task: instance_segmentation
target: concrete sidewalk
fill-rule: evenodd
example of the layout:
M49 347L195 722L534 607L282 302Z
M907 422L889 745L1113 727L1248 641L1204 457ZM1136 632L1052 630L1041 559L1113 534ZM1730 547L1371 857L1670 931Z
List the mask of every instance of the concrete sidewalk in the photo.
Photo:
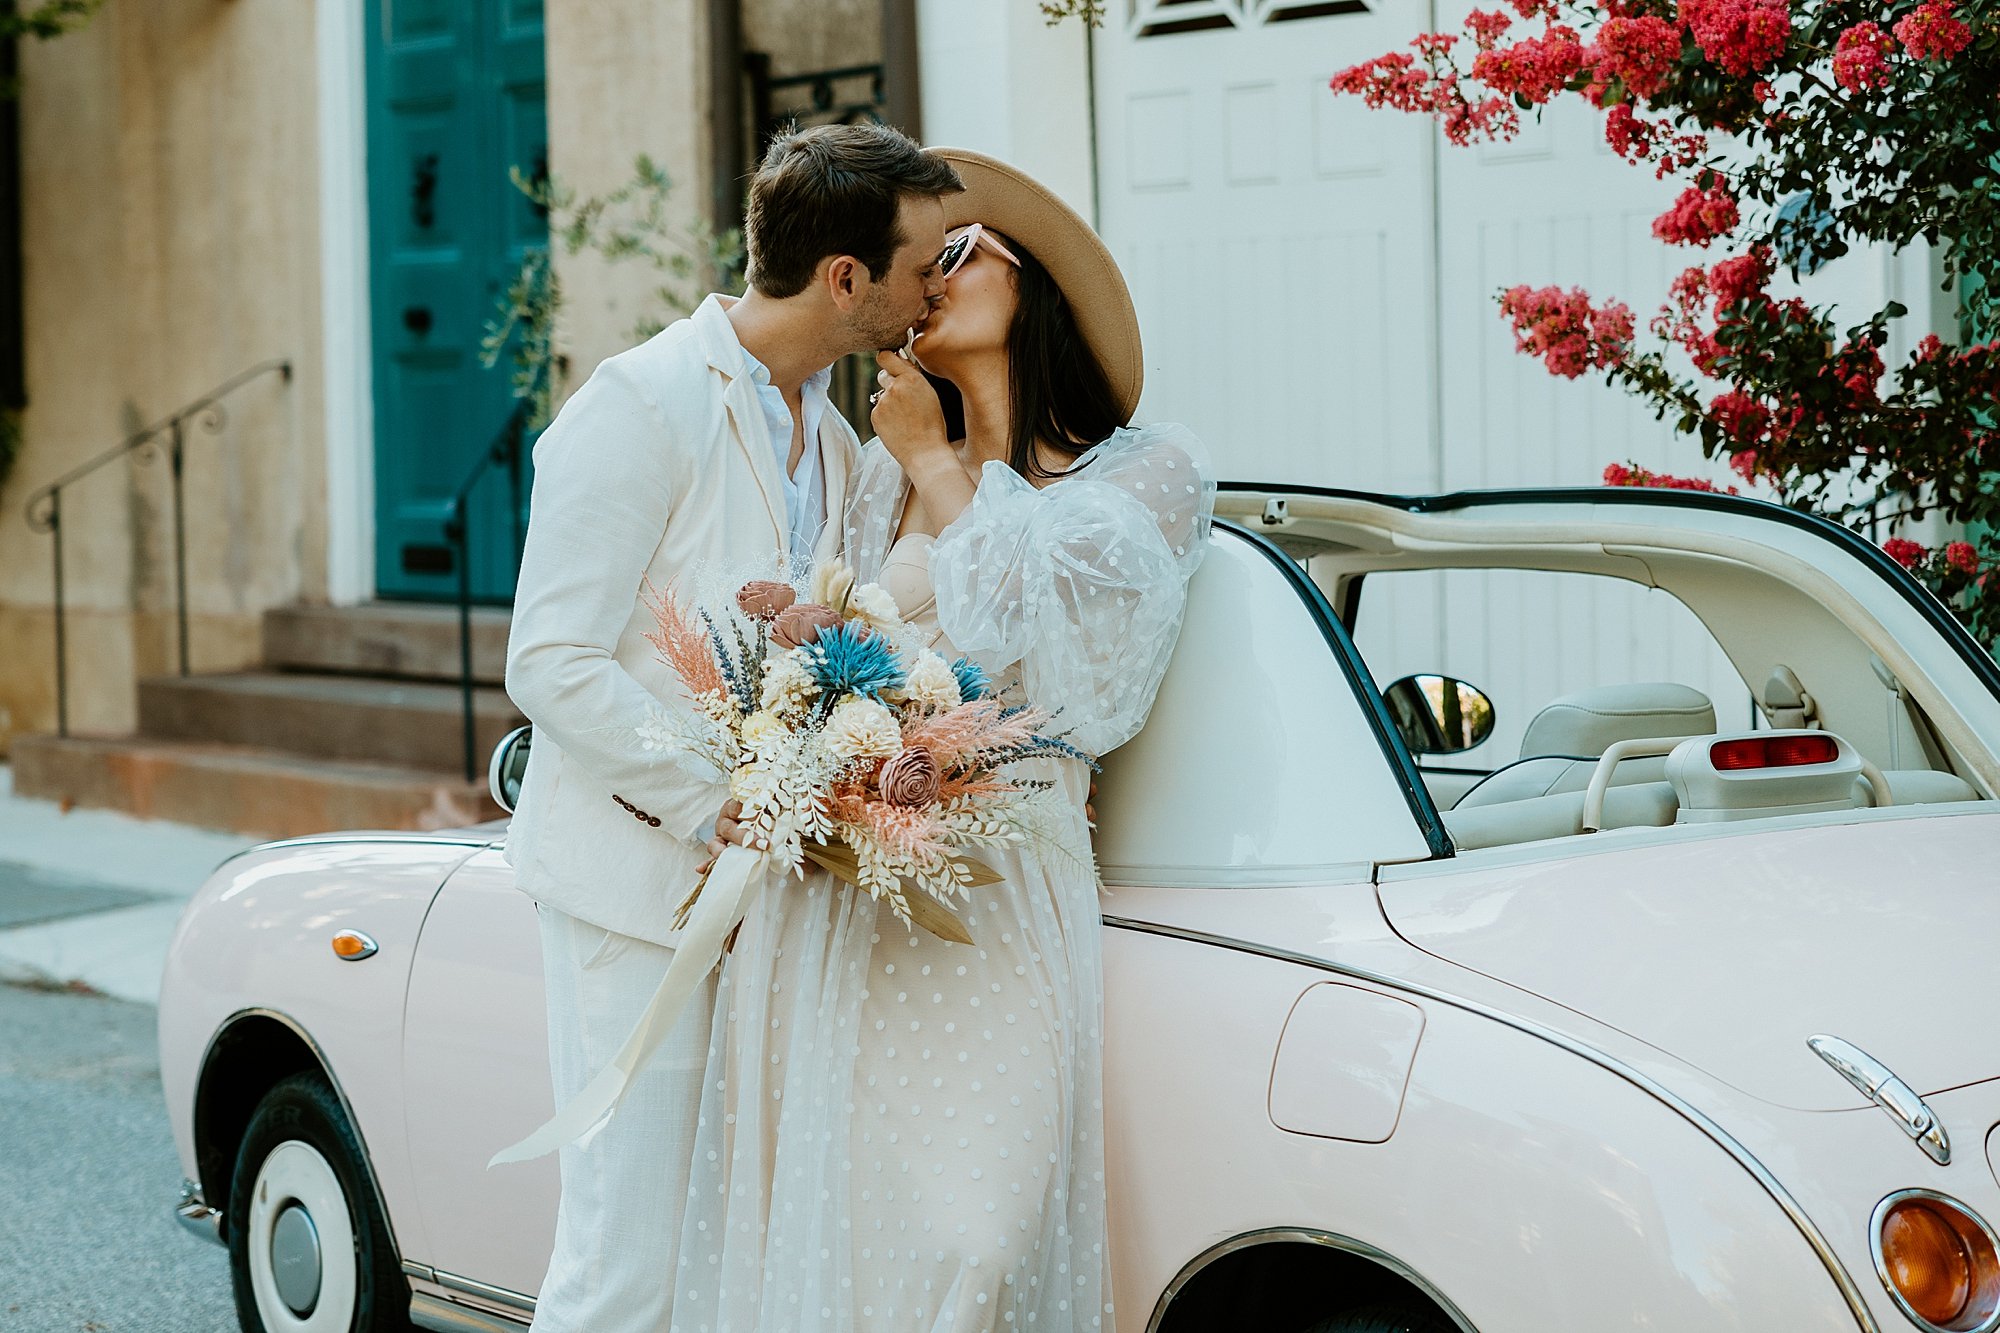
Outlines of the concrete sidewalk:
M150 1004L156 1002L167 947L183 905L218 863L255 842L245 837L97 810L63 811L53 803L14 796L10 769L0 764L0 979L48 984L79 983L106 994Z

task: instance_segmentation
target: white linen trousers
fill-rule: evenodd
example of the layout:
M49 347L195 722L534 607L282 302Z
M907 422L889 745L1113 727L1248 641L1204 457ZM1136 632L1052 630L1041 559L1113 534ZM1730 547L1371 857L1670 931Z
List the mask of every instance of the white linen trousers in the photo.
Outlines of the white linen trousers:
M589 1143L560 1149L561 1198L551 1262L540 1289L531 1333L667 1333L672 1317L683 1201L687 1191L716 986L713 974L701 984L665 1043L633 1078L618 1112ZM608 1064L652 998L675 950L598 927L539 903L551 1069L556 1105L565 1104Z

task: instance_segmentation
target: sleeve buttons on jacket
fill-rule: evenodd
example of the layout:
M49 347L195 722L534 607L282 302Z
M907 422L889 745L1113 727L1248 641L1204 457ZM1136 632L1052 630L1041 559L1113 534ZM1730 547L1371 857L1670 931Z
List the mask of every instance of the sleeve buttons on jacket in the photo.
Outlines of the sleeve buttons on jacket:
M650 826L656 828L660 826L661 820L656 816L648 816L647 821Z

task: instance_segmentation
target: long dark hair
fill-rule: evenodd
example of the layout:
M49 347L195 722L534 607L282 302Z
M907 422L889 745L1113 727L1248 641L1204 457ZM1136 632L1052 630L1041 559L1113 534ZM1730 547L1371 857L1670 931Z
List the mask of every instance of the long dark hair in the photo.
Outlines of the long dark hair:
M1065 296L1042 264L1009 236L1003 240L1021 261L1016 274L1017 305L1008 333L1010 385L1008 463L1019 474L1032 480L1059 477L1065 469L1043 468L1036 445L1039 439L1073 460L1128 422L1100 363L1083 338ZM962 397L950 382L931 376L945 411L948 438L963 439L965 428Z

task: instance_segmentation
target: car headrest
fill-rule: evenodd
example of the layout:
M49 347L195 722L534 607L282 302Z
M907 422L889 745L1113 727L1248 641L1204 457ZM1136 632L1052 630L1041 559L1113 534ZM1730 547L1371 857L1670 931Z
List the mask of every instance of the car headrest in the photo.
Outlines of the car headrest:
M1663 682L1599 687L1563 696L1551 702L1528 724L1521 747L1522 758L1546 755L1597 756L1615 742L1632 739L1685 737L1712 734L1717 730L1713 705L1703 693L1685 685Z

